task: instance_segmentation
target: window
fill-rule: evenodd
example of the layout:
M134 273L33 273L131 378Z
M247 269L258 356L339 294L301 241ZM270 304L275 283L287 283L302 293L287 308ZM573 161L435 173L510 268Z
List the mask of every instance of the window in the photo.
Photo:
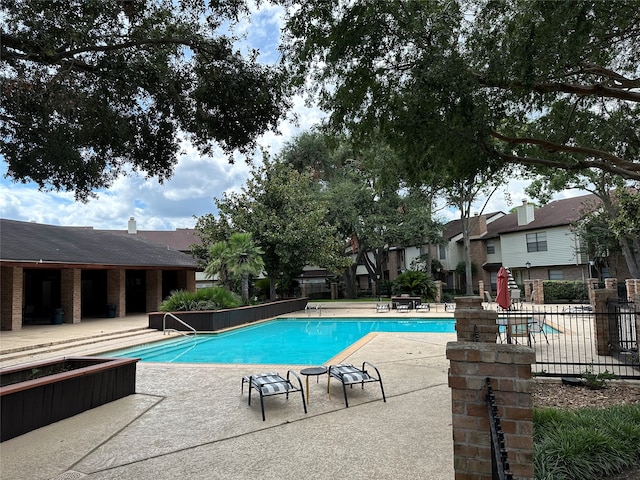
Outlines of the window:
M494 243L490 242L492 243L487 243L486 249L486 253L489 254L495 254L495 247Z
M546 234L545 232L526 234L527 248L527 252L532 252L547 251L547 247Z
M442 259L446 259L446 248L444 245L440 245L439 248L439 258Z
M497 291L497 272L490 272L490 284L491 291Z
M563 274L562 270L549 270L548 272L549 280L563 280Z

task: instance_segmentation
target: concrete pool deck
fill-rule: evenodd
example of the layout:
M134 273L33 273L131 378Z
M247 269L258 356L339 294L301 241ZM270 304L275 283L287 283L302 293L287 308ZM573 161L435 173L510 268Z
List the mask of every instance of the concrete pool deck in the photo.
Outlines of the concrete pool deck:
M0 443L0 478L39 480L83 478L92 479L239 479L260 477L266 479L388 479L417 478L438 480L454 478L451 421L451 400L447 380L446 343L455 340L455 334L423 333L373 333L343 354L345 360L356 365L366 360L379 367L388 401L383 403L378 383L348 390L350 408L345 408L341 385L331 382L331 396L327 396L327 377L311 378L308 414L304 414L299 396L265 398L266 422L261 419L259 400L254 391L251 407L247 405L247 391L239 393L243 375L275 370L285 374L288 368L298 372L303 366L168 364L138 363L136 394L86 412L7 441ZM120 319L94 319L75 324L29 326L20 331L0 333L0 362L1 366L72 355L87 355L163 337L162 332L146 331L147 317L142 315ZM376 316L375 310L359 308L323 308L322 317ZM420 313L395 313L378 315L408 318L443 317L442 312Z

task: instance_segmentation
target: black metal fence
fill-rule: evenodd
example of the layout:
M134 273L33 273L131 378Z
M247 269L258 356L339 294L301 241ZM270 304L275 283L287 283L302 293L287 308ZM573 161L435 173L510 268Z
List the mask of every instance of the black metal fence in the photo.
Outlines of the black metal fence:
M492 468L492 480L510 480L514 477L510 471L507 450L505 444L505 438L502 429L495 396L492 389L491 383L491 379L487 377L487 395L486 397L491 436Z
M640 361L638 353L637 306L627 302L609 302L607 311L595 313L589 305L560 307L538 306L510 311L498 312L498 322L500 326L500 340L512 343L525 343L536 350L536 364L531 367L534 374L549 376L580 376L589 372L595 375L606 372L610 373L621 379L640 379Z

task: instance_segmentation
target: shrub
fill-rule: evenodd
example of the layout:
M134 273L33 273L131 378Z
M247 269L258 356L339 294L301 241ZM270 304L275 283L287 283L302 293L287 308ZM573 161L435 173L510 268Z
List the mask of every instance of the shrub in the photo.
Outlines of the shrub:
M585 302L588 298L587 286L582 281L544 281L544 297L545 303L560 303L560 301L572 301Z
M426 297L431 300L435 299L436 288L432 278L425 273L420 271L408 270L397 277L392 284L392 293L397 294L407 293L416 296Z
M536 479L600 479L623 471L637 464L640 459L640 405L623 405L603 409L587 408L569 411L552 408L534 408L534 466Z
M195 292L191 292L183 290L176 291L166 300L160 306L160 310L165 312L174 311L192 311L213 310L227 308L236 308L242 304L240 297L227 289L221 287L202 288Z

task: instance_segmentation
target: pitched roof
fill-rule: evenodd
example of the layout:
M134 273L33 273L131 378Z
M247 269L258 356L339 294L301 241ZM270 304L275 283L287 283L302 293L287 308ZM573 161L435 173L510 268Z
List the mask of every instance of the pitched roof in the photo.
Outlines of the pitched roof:
M96 230L89 227L72 227L48 225L4 219L0 219L0 262L62 263L69 264L132 267L154 267L198 269L197 261L189 255L134 235L124 236Z
M178 251L187 252L191 251L191 245L196 244L202 244L201 240L197 235L195 229L179 228L174 231L164 230L165 231L138 230L133 235L126 230L100 230L117 235L136 237L136 235L148 240L159 245L163 245Z
M590 194L581 196L568 198L554 201L534 210L534 220L526 225L518 225L518 218L517 213L512 213L504 216L487 225L487 234L484 238L496 237L502 234L570 225L572 223L581 217L584 210L593 208L601 202L596 195Z

